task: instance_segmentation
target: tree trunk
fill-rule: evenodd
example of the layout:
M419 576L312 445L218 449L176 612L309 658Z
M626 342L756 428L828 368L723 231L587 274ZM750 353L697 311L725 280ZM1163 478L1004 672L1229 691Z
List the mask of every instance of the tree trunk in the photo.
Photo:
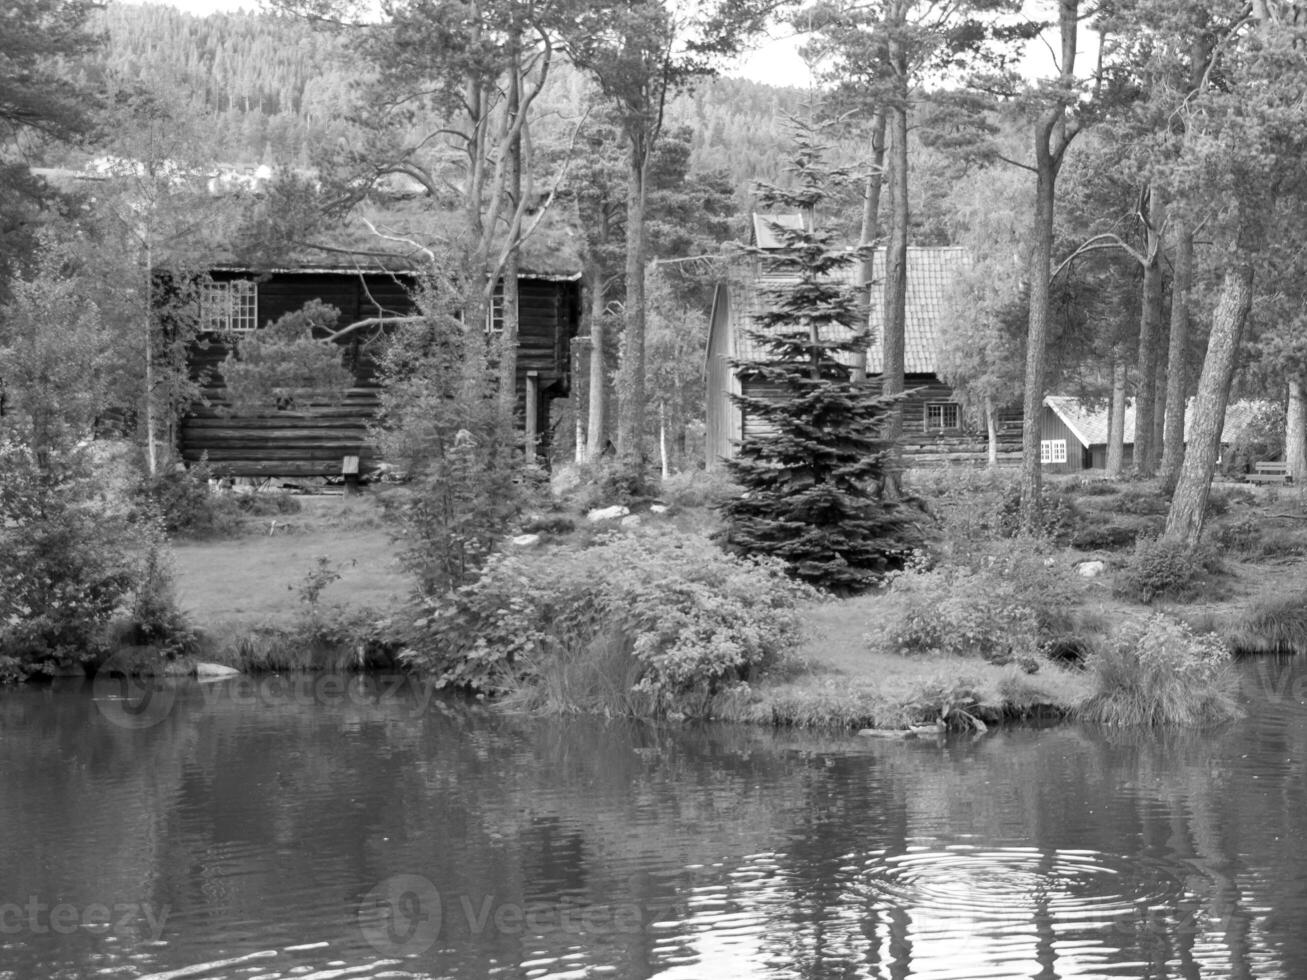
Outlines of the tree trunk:
M148 244L145 249L144 290L145 297L143 318L144 326L144 403L148 476L155 478L158 473L157 424L154 393L155 381L153 341L152 274L152 250Z
M1120 476L1124 463L1124 418L1126 409L1127 369L1124 357L1120 347L1113 347L1112 373L1112 388L1109 418L1106 465L1106 475L1113 478Z
M1029 263L1029 308L1027 334L1027 357L1024 388L1021 499L1022 527L1032 531L1039 524L1042 481L1042 466L1040 448L1040 425L1046 373L1051 261L1052 257L1056 170L1056 164L1050 153L1047 136L1040 133L1036 139L1037 169L1035 215L1032 232L1033 246Z
M500 408L505 418L512 420L517 408L517 362L520 306L519 297L520 243L512 242L502 276L503 318L499 358L499 394ZM516 213L522 195L522 141L520 136L510 140L506 162L506 185L510 213ZM520 110L521 80L518 59L514 56L508 87L506 107L507 121L510 126ZM526 458L529 462L535 460L536 446L525 445Z
M1155 459L1161 459L1164 440L1165 412L1165 394L1167 387L1167 368L1166 359L1160 356L1161 345L1160 341L1165 340L1164 335L1159 341L1159 355L1157 361L1154 391L1155 395L1153 416L1152 435Z
M886 395L897 395L904 391L907 266L907 246L909 215L908 187L907 106L902 104L891 107L889 113L891 130L890 145L891 153L890 180L891 222L886 258L884 290L882 392ZM901 474L902 454L899 442L902 434L903 408L901 400L890 405L884 437L890 442L891 460L885 483L888 498L895 499L901 495Z
M857 284L860 298L870 303L870 293L874 278L874 244L878 238L880 201L885 176L884 171L886 120L885 110L882 106L875 111L872 124L870 167L866 183L859 245L867 250L857 268ZM865 380L867 368L867 354L865 348L855 354L853 377L855 381Z
M1192 283L1194 252L1193 231L1184 217L1177 215L1175 221L1176 239L1169 338L1162 467L1163 485L1173 486L1178 477L1185 450L1185 411L1187 388L1187 351L1189 332L1188 306Z
M606 375L604 355L604 320L606 304L604 274L597 262L591 262L586 275L591 302L590 307L590 342L588 409L588 440L586 450L586 458L591 461L597 460L604 449L607 411Z
M648 133L631 131L627 134L629 143L626 243L626 287L625 326L621 348L618 425L618 449L621 456L629 464L642 471L648 463L644 435L646 404L645 361L645 228L647 141Z
M992 468L998 466L998 436L997 417L992 397L985 397L984 410L987 434L987 465Z
M1136 379L1137 384L1134 441L1134 466L1139 475L1150 476L1157 470L1157 454L1154 443L1154 419L1158 346L1163 308L1163 275L1161 263L1160 231L1165 215L1165 206L1160 192L1154 186L1149 192L1147 236L1145 246L1146 260L1144 270Z
M670 468L668 451L666 403L660 400L658 410L659 432L659 446L661 469L661 477L666 480L670 475Z
M1300 495L1307 484L1307 400L1307 389L1301 377L1295 375L1288 380L1288 401L1286 417L1285 444L1285 458L1288 472Z
M1212 323L1212 329L1199 383L1192 430L1168 517L1165 536L1191 547L1199 543L1211 482L1218 456L1227 403L1238 351L1251 305L1254 273L1252 263L1240 257L1226 269Z

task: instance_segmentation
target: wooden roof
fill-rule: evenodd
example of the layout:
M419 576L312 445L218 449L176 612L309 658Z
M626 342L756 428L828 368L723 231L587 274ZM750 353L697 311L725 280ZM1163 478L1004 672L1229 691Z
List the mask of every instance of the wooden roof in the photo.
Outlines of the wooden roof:
M936 374L941 326L949 285L970 262L969 254L960 247L909 247L908 252L905 339L905 374ZM759 277L738 280L732 284L732 301L730 305L730 326L734 339L735 357L746 360L757 356L758 350L747 333L754 328L753 317L764 309L768 290L782 290L797 279L783 274L764 274ZM883 285L885 262L884 249L877 249L874 257L869 324L872 334L872 344L868 351L868 372L879 373L883 365L882 331L884 322ZM837 280L853 287L857 276L856 263L851 263L834 274Z

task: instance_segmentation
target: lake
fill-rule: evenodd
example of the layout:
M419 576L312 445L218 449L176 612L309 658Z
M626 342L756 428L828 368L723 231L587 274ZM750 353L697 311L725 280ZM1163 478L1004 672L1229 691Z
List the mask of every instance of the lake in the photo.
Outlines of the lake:
M1263 659L1242 665L1249 718L1213 732L1132 732L1069 724L909 742L745 728L516 717L444 698L406 677L313 676L158 682L147 700L135 684L73 680L0 693L0 978L365 978L370 977L653 978L1305 977L1307 964L1307 668L1293 659Z

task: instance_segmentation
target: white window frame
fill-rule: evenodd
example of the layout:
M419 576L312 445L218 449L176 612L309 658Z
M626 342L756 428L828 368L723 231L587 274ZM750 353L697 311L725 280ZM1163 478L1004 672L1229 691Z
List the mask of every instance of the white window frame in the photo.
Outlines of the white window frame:
M504 329L505 311L504 293L502 280L499 281L493 291L486 312L485 330L487 334L502 334Z
M1065 464L1068 460L1066 439L1055 439L1053 440L1041 440L1041 464Z
M200 299L200 316L202 329L208 331L246 333L258 329L258 283L252 279L236 279L216 282L207 282L202 285Z
M960 429L962 416L960 403L939 401L925 403L925 426L928 431L947 431ZM932 420L932 410L938 418L937 422ZM951 416L952 422L948 421Z

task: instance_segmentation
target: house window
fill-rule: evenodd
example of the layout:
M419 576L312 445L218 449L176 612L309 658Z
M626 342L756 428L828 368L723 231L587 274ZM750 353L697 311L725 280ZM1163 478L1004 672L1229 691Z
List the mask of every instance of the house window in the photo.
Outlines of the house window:
M502 279L496 286L490 300L486 313L486 333L502 334L504 327L504 297Z
M219 332L226 331L247 332L257 329L257 284L252 280L234 280L229 281L206 283L202 288L200 301L201 327L205 330Z
M1067 463L1067 439L1041 441L1041 463L1048 464Z
M926 403L925 410L925 423L927 429L957 429L961 427L961 412L959 404L948 402Z

